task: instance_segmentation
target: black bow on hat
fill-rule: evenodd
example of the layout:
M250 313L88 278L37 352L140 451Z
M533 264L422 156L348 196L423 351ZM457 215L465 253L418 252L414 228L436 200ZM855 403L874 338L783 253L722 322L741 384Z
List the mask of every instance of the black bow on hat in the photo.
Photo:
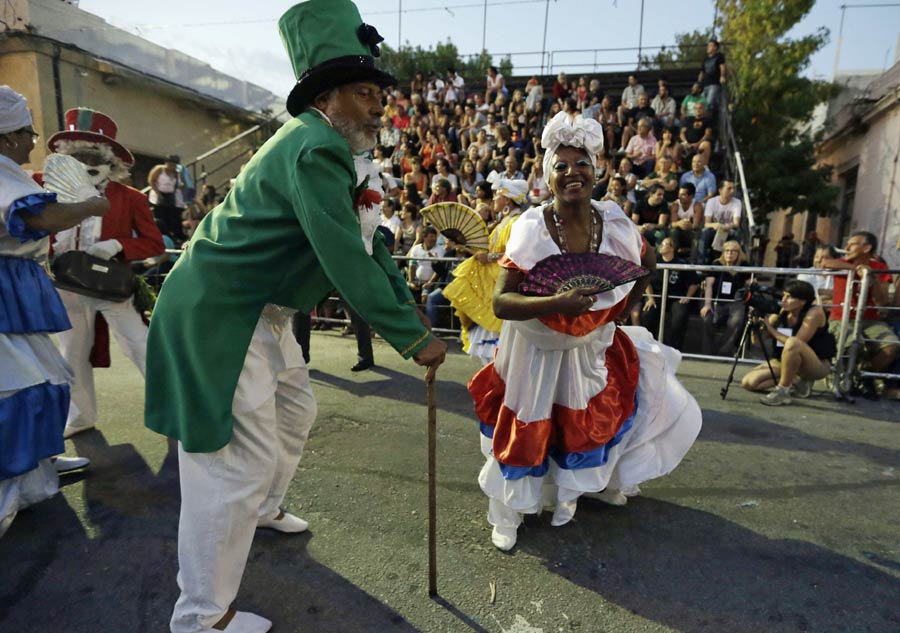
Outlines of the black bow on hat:
M366 46L370 48L373 57L380 57L380 51L378 46L384 39L378 32L374 26L363 23L357 28L357 35L360 41Z

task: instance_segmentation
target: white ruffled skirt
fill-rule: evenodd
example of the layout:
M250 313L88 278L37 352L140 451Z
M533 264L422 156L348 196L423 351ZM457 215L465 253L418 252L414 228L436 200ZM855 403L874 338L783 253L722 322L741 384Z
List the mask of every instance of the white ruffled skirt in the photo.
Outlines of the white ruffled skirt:
M675 376L681 357L679 351L656 342L645 328L624 326L624 331L635 346L640 363L640 370L635 409L630 428L617 436L617 442L608 449L606 462L599 466L562 468L554 459L548 459L548 467L543 476L504 477L500 464L494 459L491 438L481 434L481 448L486 461L479 475L479 484L487 496L511 510L521 513L535 513L557 501L573 501L586 492L628 488L669 473L679 464L698 436L702 419L700 407ZM607 373L605 353L612 339L614 324L603 326L586 336L578 338L557 333L538 325L531 331L524 332L521 323L518 327L504 325L504 344L495 362L506 383L504 405L515 411L517 419L526 421L549 418L551 406L558 404L573 409L585 409L589 400L605 389Z

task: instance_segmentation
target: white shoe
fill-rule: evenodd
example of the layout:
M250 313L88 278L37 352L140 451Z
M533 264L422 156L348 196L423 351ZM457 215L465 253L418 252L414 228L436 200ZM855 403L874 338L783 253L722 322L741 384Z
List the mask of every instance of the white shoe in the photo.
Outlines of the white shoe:
M273 529L285 533L300 533L306 531L309 526L308 522L292 514L279 510L273 515L259 519L257 527Z
M576 500L565 502L559 501L551 519L551 526L559 527L568 523L574 516L577 506L577 498Z
M90 459L83 457L56 457L51 460L57 473L60 474L69 472L87 467L90 463Z
M267 619L248 612L237 611L232 619L224 630L224 633L265 633L270 630L272 626L272 622Z
M77 425L73 424L66 424L63 433L63 438L68 439L77 434L89 430L94 429L96 425L94 424Z
M807 398L811 395L815 380L801 379L795 383L792 389L792 396L803 399Z
M492 542L500 551L509 551L515 546L517 539L517 528L513 527L508 527L494 526L491 537Z
M642 494L640 487L636 485L627 487L621 489L621 493L627 498L638 496Z
M622 490L608 488L602 491L596 492L584 493L584 496L593 499L599 500L610 505L619 506L625 506L629 500Z

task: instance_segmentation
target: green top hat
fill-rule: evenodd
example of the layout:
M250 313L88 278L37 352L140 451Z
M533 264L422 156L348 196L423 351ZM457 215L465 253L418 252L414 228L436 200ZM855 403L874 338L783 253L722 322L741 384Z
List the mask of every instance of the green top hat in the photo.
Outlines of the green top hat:
M280 35L291 60L297 83L288 97L287 108L292 116L299 114L321 93L337 86L358 81L368 81L377 84L383 88L398 83L394 77L376 68L374 58L379 56L378 44L383 40L375 28L363 22L355 4L349 0L309 0L293 6L280 19L278 24Z

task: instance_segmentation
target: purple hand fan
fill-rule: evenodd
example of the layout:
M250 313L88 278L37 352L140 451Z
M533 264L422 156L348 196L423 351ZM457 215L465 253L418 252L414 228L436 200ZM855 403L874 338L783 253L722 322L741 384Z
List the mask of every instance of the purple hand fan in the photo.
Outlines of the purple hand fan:
M521 294L540 296L550 296L581 288L600 287L599 292L604 292L649 275L650 271L643 267L616 256L594 253L565 253L551 256L538 262L526 275L519 287Z

